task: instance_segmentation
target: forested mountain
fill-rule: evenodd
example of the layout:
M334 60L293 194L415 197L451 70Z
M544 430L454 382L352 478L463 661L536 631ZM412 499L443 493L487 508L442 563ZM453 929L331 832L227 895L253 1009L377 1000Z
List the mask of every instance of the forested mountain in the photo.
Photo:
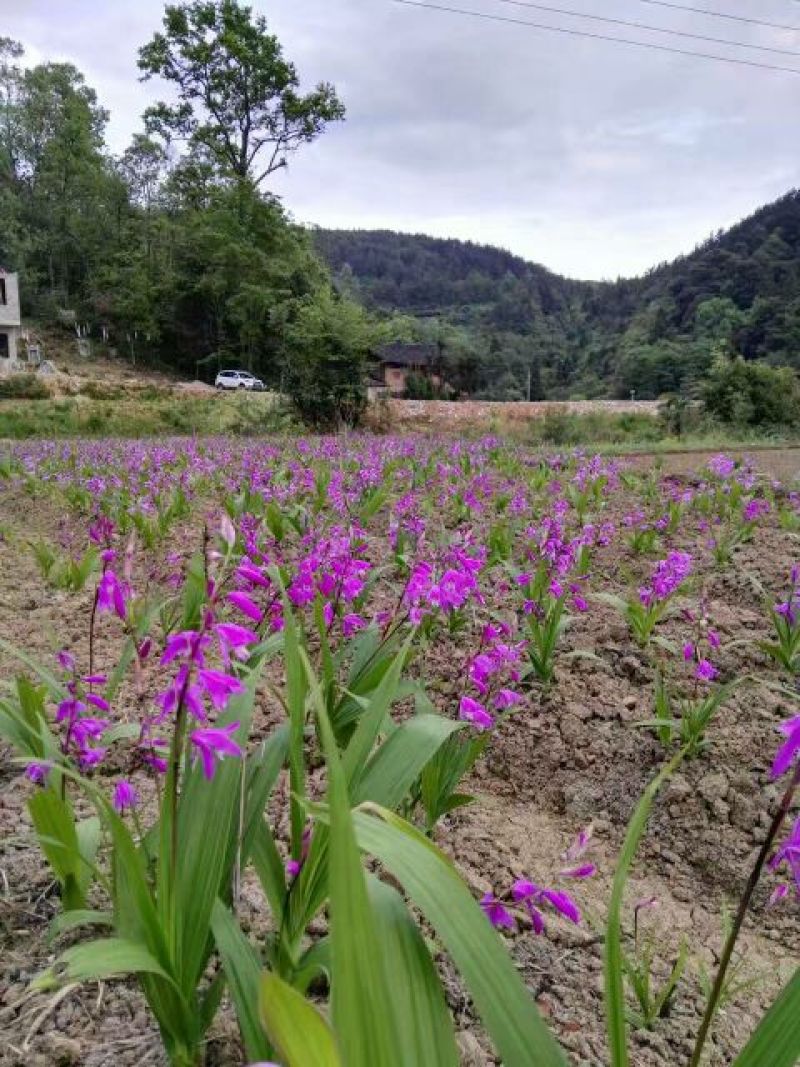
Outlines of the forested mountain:
M120 156L113 156L106 142L107 113L80 71L69 62L23 66L23 45L0 36L0 267L20 273L23 316L29 321L47 323L75 321L96 337L107 337L119 354L137 362L150 360L211 381L220 364L243 365L289 394L300 414L320 424L356 417L364 402L365 359L374 341L375 324L358 303L339 296L308 234L293 222L265 184L269 174L286 165L291 154L344 116L344 107L328 82L301 93L298 76L262 17L235 0L210 0L166 6L161 29L140 49L138 65L144 77L165 81L170 99L146 109L142 130Z
M436 333L450 352L458 386L472 385L488 396L517 396L527 392L529 373L534 394L556 397L636 394L644 398L682 389L689 392L705 376L715 355L729 353L800 369L800 192L793 191L728 230L717 233L693 251L638 278L608 283L576 282L499 249L458 241L380 231L315 231L316 244L333 271L341 289L376 311L415 318L395 322L399 330L426 337Z

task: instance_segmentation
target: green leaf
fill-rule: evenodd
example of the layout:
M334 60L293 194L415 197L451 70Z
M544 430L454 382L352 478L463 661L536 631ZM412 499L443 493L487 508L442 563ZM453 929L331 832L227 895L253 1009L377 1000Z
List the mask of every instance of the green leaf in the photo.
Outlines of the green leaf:
M369 900L351 815L347 781L317 680L308 660L304 660L318 721L328 772L328 795L330 815L329 886L330 933L332 962L332 1015L345 1062L350 1067L375 1067L379 1064L389 1067L396 1062L398 1039L390 994L373 912Z
M794 1067L800 1060L800 969L799 967L762 1019L745 1048L735 1061L733 1067Z
M245 765L241 759L220 761L210 782L205 778L199 762L191 768L184 781L178 811L179 860L175 890L175 912L177 920L181 987L186 997L192 994L206 966L211 949L210 920L217 897L228 892L236 859ZM235 737L243 748L249 733L256 688L261 671L258 666L246 679L245 690L232 698L218 722L222 724L238 721L240 725Z
M305 993L311 982L324 975L330 983L331 973L330 939L326 936L311 945L301 958L292 977L292 986L300 992Z
M224 967L229 989L236 1011L246 1055L249 1061L268 1060L273 1052L261 1026L258 1011L260 977L262 968L258 957L253 947L244 935L234 917L221 901L216 900L212 915L212 928L215 941Z
M249 854L266 896L276 922L282 918L286 896L286 884L284 863L275 844L271 830L264 819L260 819L250 840Z
M68 802L63 800L55 790L49 788L36 791L28 800L28 806L40 845L61 886L63 906L68 910L75 908L82 909L86 906L84 888L84 873L74 815Z
M605 991L606 1023L612 1067L625 1067L629 1064L623 975L624 967L622 946L621 913L625 888L629 872L640 841L645 830L653 802L660 789L683 760L685 753L682 749L660 772L647 787L629 822L615 872L606 927L605 956Z
M274 566L269 572L272 579L283 592L284 614L284 654L286 677L286 700L290 724L289 758L291 799L290 803L291 847L291 857L299 858L302 846L302 837L305 821L305 813L299 799L305 792L304 733L308 684L301 653L301 643L291 604L285 593L280 573Z
M428 1067L458 1067L459 1058L451 1021L440 982L424 940L403 899L393 888L371 875L368 880L369 895L375 913L387 978L394 991L393 1006L401 1039L398 1062L408 1067L424 1064Z
M287 756L289 741L289 724L284 723L270 734L257 750L247 758L246 764L247 770L246 795L242 847L242 864L246 863L250 853L253 839L259 824L263 822L263 815L268 799Z
M46 685L52 696L59 701L65 699L67 695L66 689L53 673L33 658L4 639L0 639L0 648L29 667Z
M402 802L411 786L429 761L451 735L463 728L465 724L436 715L417 715L402 724L378 749L369 761L354 793L353 802L358 803L369 800L393 810Z
M342 763L346 779L352 788L356 785L390 707L395 698L402 671L414 636L412 632L392 660L390 665L370 699L368 708L360 718L355 731L344 753Z
M51 968L35 980L34 987L39 989L51 987L55 983L74 981L101 980L136 973L149 973L170 981L169 976L154 957L139 943L120 938L108 938L74 946L60 955Z
M295 990L275 974L267 974L262 978L259 1004L262 1020L270 1039L277 1049L286 1067L342 1067L334 1036L328 1024L316 1009ZM375 1061L374 1067L380 1062L382 1067L386 1061Z
M90 817L76 823L77 842L79 855L82 861L79 865L76 874L77 881L81 892L85 894L94 877L95 863L101 840L101 827L100 820L96 817Z
M478 1012L506 1067L564 1067L565 1058L542 1021L536 1007L497 933L493 929L449 859L415 828L392 813L369 805L370 814L365 810L353 812L353 822L360 847L376 857L398 879L413 902L432 925L462 976Z
M51 920L47 939L51 941L62 934L87 926L113 926L113 914L109 912L86 909L75 909L73 910L59 913Z

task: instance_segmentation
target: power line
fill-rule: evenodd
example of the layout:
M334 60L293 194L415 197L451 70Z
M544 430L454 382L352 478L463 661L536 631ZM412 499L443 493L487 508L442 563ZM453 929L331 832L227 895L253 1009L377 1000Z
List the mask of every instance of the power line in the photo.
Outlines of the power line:
M800 52L772 47L718 38L675 29L669 29L635 21L585 13L524 0L497 0L499 2L518 7L534 9L548 13L573 17L647 31L727 46L760 51L800 58Z
M526 20L480 12L416 0L391 0L391 2L422 9L446 12L485 20L529 27L570 36L580 37L617 43L669 53L722 62L731 64L800 75L800 69L701 52L651 42L647 42L571 28L536 23Z
M795 26L767 21L759 19L691 6L673 2L669 0L638 0L638 2L669 9L703 15L711 17L773 29L795 32L800 32L800 26Z

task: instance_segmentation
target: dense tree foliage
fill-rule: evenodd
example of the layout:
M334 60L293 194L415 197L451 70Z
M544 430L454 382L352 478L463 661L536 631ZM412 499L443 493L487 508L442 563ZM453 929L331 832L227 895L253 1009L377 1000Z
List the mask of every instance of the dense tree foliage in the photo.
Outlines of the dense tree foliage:
M301 95L295 67L285 59L278 39L268 33L266 20L234 0L196 0L192 3L166 6L162 30L139 52L139 65L146 79L157 75L173 84L178 98L174 104L161 102L144 113L148 128L169 140L176 137L187 141L191 150L203 150L222 175L251 179L256 186L276 170L287 165L288 154L317 137L328 123L344 117L344 108L330 83L321 83L310 93Z
M371 342L371 327L360 306L333 291L329 274L306 232L292 224L278 200L260 187L269 173L287 162L287 155L344 113L332 87L324 84L303 96L296 73L262 19L233 0L212 0L167 8L162 32L140 51L140 65L149 75L162 75L179 88L176 105L159 105L146 114L147 131L136 136L120 158L111 157L103 141L108 116L79 71L69 64L45 64L21 70L21 46L0 38L0 265L21 272L24 314L46 320L67 308L92 327L106 326L119 353L134 360L156 360L210 381L221 363L247 367L271 385L288 389L312 376L321 381L329 373L322 365L330 356L332 385L316 409L294 397L299 410L328 422L356 417L362 405L364 352ZM187 141L181 153L173 143L177 137ZM342 411L330 411L340 397Z
M316 231L316 243L331 267L341 290L386 313L416 317L416 326L404 329L421 338L439 332L456 386L476 394L503 400L518 395L555 398L635 395L644 399L677 392L697 396L717 356L734 355L800 370L800 193L792 192L725 232L717 233L687 256L657 267L640 278L609 283L578 282L561 277L499 249L457 241L379 231Z

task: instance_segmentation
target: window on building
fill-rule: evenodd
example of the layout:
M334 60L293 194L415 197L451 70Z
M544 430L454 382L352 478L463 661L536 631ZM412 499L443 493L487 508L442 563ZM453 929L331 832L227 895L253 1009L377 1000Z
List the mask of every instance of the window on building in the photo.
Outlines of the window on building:
M7 304L6 283L5 278L0 278L0 305L4 305Z
M8 334L0 332L0 359L9 358L9 343Z

